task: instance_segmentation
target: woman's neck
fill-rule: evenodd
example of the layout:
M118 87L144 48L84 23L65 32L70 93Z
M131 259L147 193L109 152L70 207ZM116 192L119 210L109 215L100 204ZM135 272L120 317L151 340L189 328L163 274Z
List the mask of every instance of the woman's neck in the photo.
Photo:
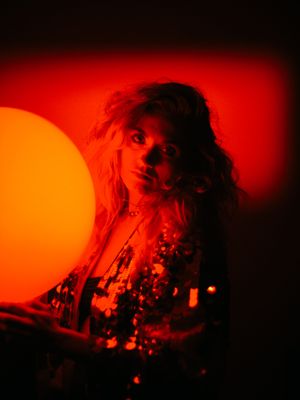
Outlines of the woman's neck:
M129 216L131 217L135 217L139 215L140 215L144 196L137 194L133 193L135 194L130 194L129 197L127 206L126 210Z

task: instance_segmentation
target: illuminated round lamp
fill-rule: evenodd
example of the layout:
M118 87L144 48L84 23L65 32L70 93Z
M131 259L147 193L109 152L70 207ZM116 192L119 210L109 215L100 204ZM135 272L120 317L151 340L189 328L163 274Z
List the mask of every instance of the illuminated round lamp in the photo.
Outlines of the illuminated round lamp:
M211 285L209 286L208 286L206 290L208 294L213 295L217 292L217 290L216 286L212 285Z
M83 254L90 239L94 224L95 214L95 193L89 170L80 152L70 139L59 129L44 118L23 110L5 107L0 107L0 182L1 186L0 209L0 301L11 301L16 302L29 300L49 290L71 271Z

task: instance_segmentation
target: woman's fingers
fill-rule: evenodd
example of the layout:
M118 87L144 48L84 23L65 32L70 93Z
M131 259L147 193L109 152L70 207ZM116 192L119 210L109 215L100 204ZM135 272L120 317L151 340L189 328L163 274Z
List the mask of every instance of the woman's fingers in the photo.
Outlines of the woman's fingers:
M57 322L55 318L51 313L43 311L39 311L25 306L19 306L11 305L5 310L0 310L0 323L5 324L8 330L18 328L23 328L28 331L29 329L33 332L42 331L51 331L56 325L57 327Z
M35 324L38 329L48 330L53 328L58 325L56 318L51 313L47 312L38 312L33 314L32 313L31 319L32 317L32 320Z
M0 312L0 338L2 343L9 345L13 345L17 339L17 343L22 343L26 346L32 346L39 349L40 345L42 349L50 349L51 345L53 329L51 328L51 324L46 323L46 324L40 321L36 321L31 318L4 312Z
M34 304L34 308L32 303L5 303L1 302L0 305L0 312L9 313L16 316L26 317L30 318L34 320L42 319L52 321L54 321L54 317L49 308L47 307L41 306L41 304L37 303Z
M21 303L13 303L1 302L0 305L0 312L4 313L5 314L10 314L18 316L24 316L29 314L29 307Z
M43 311L48 311L48 313L51 309L50 305L43 302L37 299L34 299L30 301L25 303L26 304L31 307L35 309Z
M22 315L27 312L25 311L28 310L29 312L30 306L25 303L19 303L15 302L15 303L4 302L0 302L0 311L6 312L18 315Z
M21 328L21 331L28 332L28 329L32 329L34 326L34 324L31 318L21 316L5 312L0 312L0 328L5 332L13 333L20 332Z

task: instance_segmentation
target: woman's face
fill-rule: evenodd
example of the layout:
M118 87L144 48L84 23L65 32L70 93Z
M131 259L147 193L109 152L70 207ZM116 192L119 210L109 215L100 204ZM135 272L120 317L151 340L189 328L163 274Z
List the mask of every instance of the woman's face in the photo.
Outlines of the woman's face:
M175 128L169 120L162 116L145 114L138 121L135 125L126 129L125 145L121 151L121 177L131 196L156 194L156 192L170 188L176 181L180 173L181 168L181 150L176 133Z

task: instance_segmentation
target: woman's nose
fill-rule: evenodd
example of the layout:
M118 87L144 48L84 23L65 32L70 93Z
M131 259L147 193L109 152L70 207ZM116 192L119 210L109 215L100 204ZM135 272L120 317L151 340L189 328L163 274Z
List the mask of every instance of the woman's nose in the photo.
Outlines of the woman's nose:
M147 149L142 155L142 159L146 165L154 166L158 164L160 160L160 155L159 150L155 147L154 147Z

